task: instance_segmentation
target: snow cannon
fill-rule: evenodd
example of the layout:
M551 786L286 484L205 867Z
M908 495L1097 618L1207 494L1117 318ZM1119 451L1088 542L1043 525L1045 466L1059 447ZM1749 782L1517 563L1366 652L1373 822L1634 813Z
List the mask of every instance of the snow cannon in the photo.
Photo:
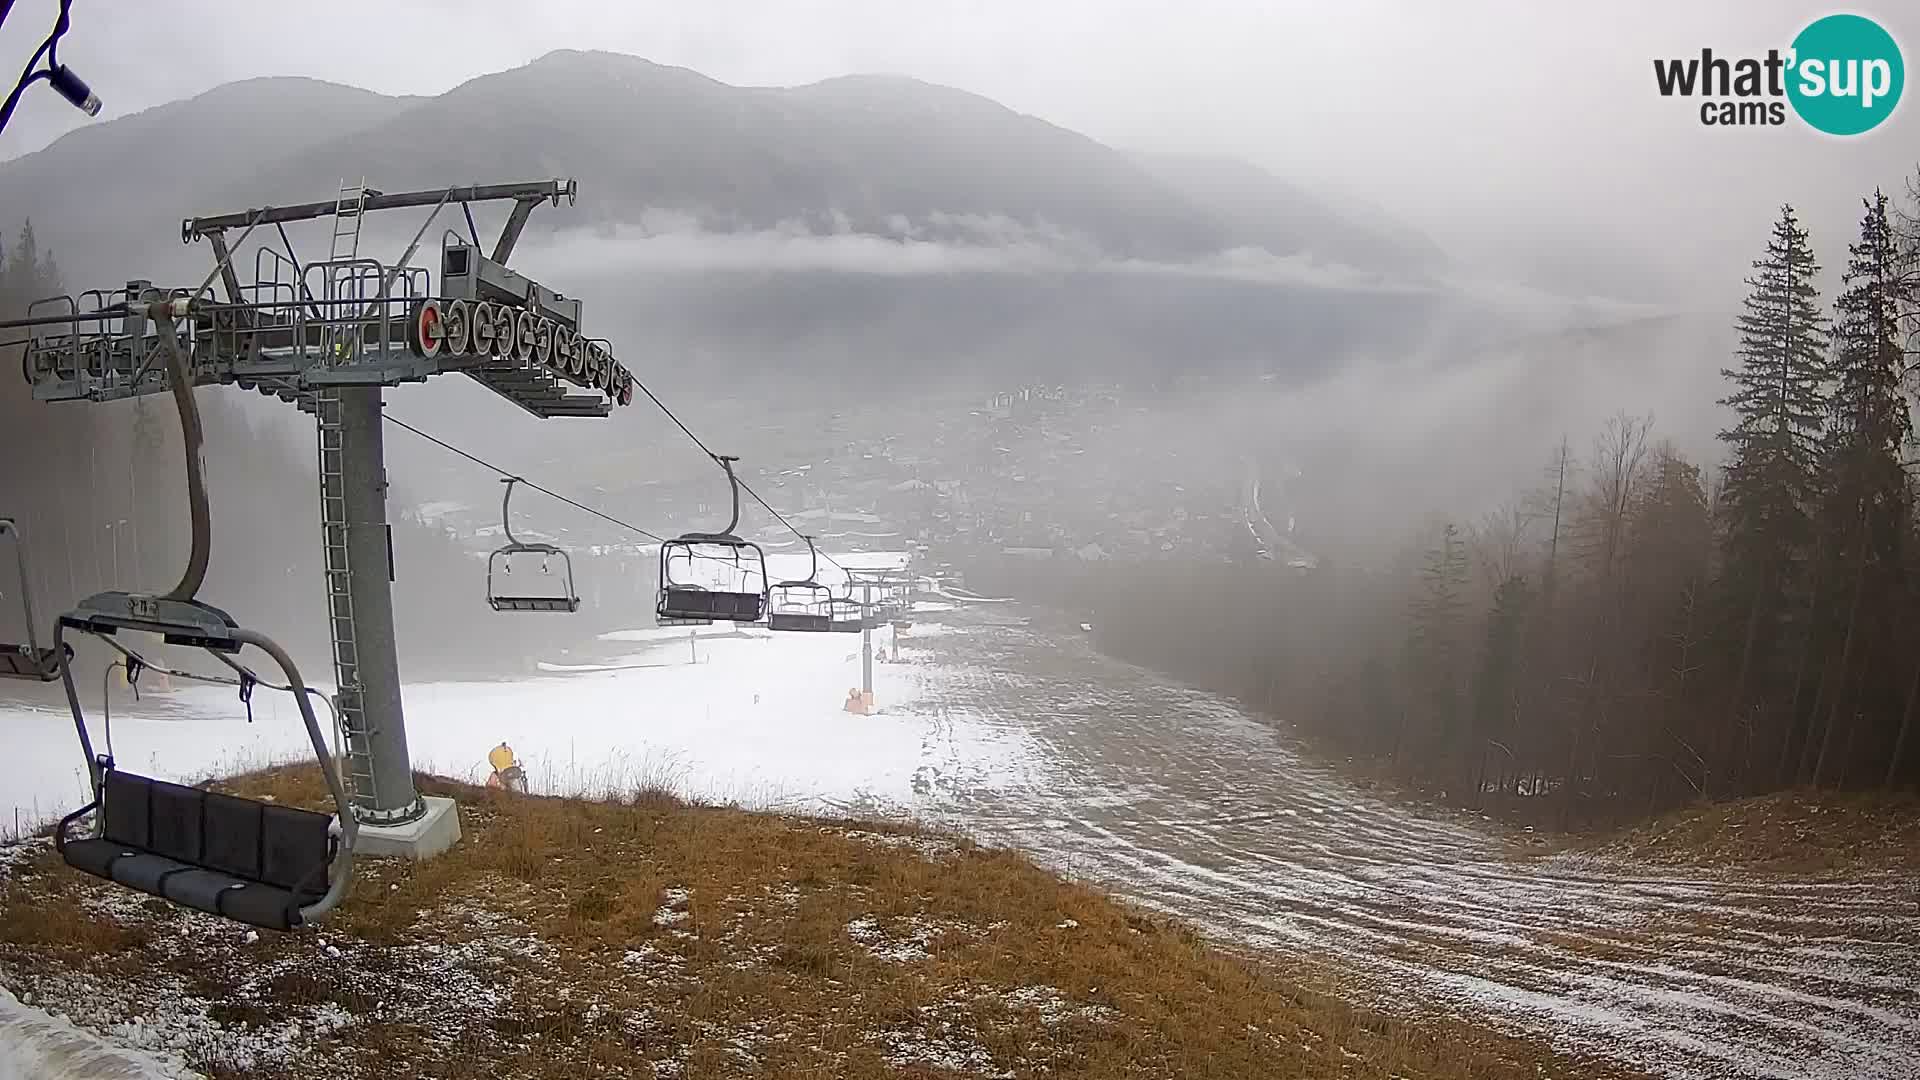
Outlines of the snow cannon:
M486 787L524 794L528 790L525 772L507 743L503 742L489 752L488 760L492 770L486 781Z

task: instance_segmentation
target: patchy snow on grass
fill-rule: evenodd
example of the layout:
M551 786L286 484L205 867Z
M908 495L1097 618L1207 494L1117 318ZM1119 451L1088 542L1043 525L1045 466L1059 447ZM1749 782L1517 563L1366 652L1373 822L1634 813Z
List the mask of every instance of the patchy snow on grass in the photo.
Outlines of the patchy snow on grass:
M660 950L652 941L641 944L637 949L624 950L620 964L627 968L637 970L654 970L684 964L682 957Z
M663 891L663 902L653 916L654 925L664 927L675 927L691 919L691 913L688 909L692 895L689 890L679 887L671 887Z
M886 833L854 829L844 831L842 835L850 839L880 847L896 850L912 850L929 861L937 861L957 855L961 849L956 842L944 837Z
M919 1027L915 1029L896 1029L878 1037L885 1042L885 1059L894 1067L904 1069L921 1066L947 1070L993 1080L1010 1080L1016 1074L1010 1069L997 1068L993 1055L971 1034L969 1021L951 1016L957 1007L945 1002L921 1007L918 1011Z
M1118 1012L1106 1006L1094 1004L1077 1005L1071 1001L1058 989L1050 986L1029 986L1017 988L1001 996L1010 1009L1036 1011L1041 1022L1050 1027L1069 1020L1078 1020L1093 1023L1111 1023L1119 1018Z
M52 837L38 838L31 837L5 844L0 844L0 877L7 876L13 866L33 859L53 845Z
M475 903L447 904L419 915L413 932L438 938L377 945L325 928L308 936L263 938L242 925L179 909L129 891L101 887L80 902L97 916L139 929L156 945L177 938L179 963L148 963L130 971L109 961L85 972L21 969L8 977L34 1001L64 1010L72 1024L99 1032L104 1041L160 1064L158 1072L112 1072L113 1059L67 1076L196 1076L188 1067L276 1072L334 1040L351 1045L357 1028L406 1025L434 1052L456 1050L444 1021L457 1014L466 1024L487 1023L512 1006L512 987L519 972L552 965L554 946L531 935L519 919ZM0 1080L12 1080L3 1063L39 1045L7 1023L0 1008ZM60 1076L36 1065L20 1077Z
M905 933L891 933L871 916L864 916L847 923L846 930L848 936L876 959L887 963L902 964L912 963L929 958L931 945L940 933L940 928L916 918L906 921Z
M101 1032L109 1045L136 1052L148 1060L168 1062L173 1071L162 1075L193 1076L186 1063L190 1057L200 1058L216 1047L221 1060L247 1068L284 1060L293 1040L301 1034L303 1015L290 1011L286 1026L273 1030L234 1028L211 1017L206 1004L191 993L186 979L168 972L154 972L135 982L115 973L103 976L89 972L63 976L60 987L43 987L43 998L56 998L70 1022Z

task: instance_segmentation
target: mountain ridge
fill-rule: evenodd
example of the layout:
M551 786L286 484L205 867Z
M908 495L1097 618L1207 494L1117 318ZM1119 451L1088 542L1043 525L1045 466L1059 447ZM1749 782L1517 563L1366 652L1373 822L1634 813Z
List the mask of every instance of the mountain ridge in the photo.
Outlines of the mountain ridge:
M581 206L563 223L542 220L536 228L636 223L653 210L684 213L708 231L733 232L788 227L970 243L981 239L951 226L955 219L1002 221L1044 237L1068 236L1116 257L1183 260L1245 246L1388 271L1433 265L1431 242L1337 213L1298 187L1244 162L1233 198L1211 206L1206 186L1176 182L1161 154L1153 162L978 94L902 75L854 73L790 87L736 87L692 70L605 51L556 50L520 67L476 76L436 96L394 97L322 80L288 77L251 78L70 133L40 151L0 163L0 203L12 218L30 218L68 266L95 268L95 251L172 239L178 217L323 196L332 188L315 177L366 177L386 190L548 175L581 179Z

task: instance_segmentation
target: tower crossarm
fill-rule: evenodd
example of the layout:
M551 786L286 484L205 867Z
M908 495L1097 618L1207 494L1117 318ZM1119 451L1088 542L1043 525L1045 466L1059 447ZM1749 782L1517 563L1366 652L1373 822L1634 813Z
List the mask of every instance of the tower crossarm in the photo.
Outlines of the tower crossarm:
M583 334L580 302L505 266L534 206L576 201L576 181L559 179L529 183L457 186L390 195L345 182L333 200L186 219L183 239L208 239L216 264L198 288L155 289L147 280L129 280L124 287L34 302L21 319L0 321L0 329L26 328L29 337L0 344L25 344L20 366L37 399L102 401L167 391L148 305L165 303L194 384L237 384L312 409L320 394L337 387L401 385L448 373L464 374L537 417L603 417L632 401L634 380L607 340ZM438 267L413 263L418 246L449 203L509 201L514 204L489 257L473 229L443 232ZM392 265L367 256L361 247L360 220L367 212L408 207L429 209L412 242ZM328 258L303 264L279 224L318 218L336 219ZM248 240L261 225L274 225L284 247ZM208 291L218 278L224 297ZM242 229L230 243L228 229Z
M368 191L360 212L413 207L431 207L444 201L459 204L509 200L534 205L548 200L557 206L564 200L571 206L577 196L577 182L570 179L554 179L545 181L454 187L450 194L447 188L390 194ZM271 207L185 219L182 223L182 240L190 242L230 228L243 228L251 224L282 224L333 216L339 206L337 199L280 207Z

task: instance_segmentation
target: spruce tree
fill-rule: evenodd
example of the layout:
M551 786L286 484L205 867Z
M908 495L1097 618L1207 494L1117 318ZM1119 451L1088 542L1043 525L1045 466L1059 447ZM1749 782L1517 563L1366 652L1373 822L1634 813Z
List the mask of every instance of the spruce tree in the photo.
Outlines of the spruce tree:
M1898 563L1897 546L1906 514L1906 483L1899 459L1913 429L1902 382L1903 356L1900 341L1900 289L1897 250L1885 196L1878 192L1866 205L1859 241L1852 243L1832 333L1834 390L1819 463L1819 526L1834 553L1866 552L1871 559L1890 565Z
M1910 500L1900 456L1912 432L1903 386L1897 246L1884 194L1877 192L1866 203L1859 238L1851 247L1832 334L1835 386L1819 469L1819 503L1814 522L1821 538L1821 595L1832 599L1815 627L1821 651L1831 656L1834 685L1823 688L1824 714L1811 718L1821 733L1818 749L1809 748L1816 784L1830 774L1838 731L1861 711L1877 717L1892 712L1899 692L1888 681L1893 666L1885 651L1895 630L1893 600L1900 576Z
M1813 281L1819 268L1791 206L1784 206L1762 257L1755 261L1743 312L1738 319L1738 366L1721 372L1735 387L1721 403L1734 409L1737 422L1719 435L1730 449L1720 504L1725 526L1724 581L1731 606L1739 618L1734 705L1743 711L1749 704L1755 673L1771 670L1779 622L1800 583L1812 538L1809 510L1813 500L1830 372L1826 354L1826 322Z
M1878 191L1866 201L1860 237L1849 249L1850 259L1843 278L1843 291L1835 303L1837 318L1833 327L1834 375L1839 384L1833 398L1823 465L1830 477L1849 451L1860 456L1860 463L1882 467L1876 478L1883 490L1894 486L1902 446L1912 431L1901 382L1903 358L1900 340L1901 295L1900 260L1886 195Z

